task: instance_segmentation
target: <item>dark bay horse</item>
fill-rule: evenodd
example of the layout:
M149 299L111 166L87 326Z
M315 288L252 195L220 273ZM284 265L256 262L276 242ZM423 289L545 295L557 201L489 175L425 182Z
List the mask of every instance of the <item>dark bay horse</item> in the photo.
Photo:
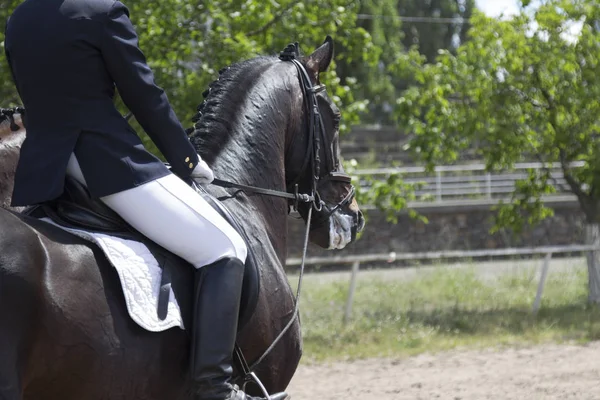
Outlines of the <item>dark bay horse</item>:
M161 333L152 333L139 328L128 315L116 273L99 250L78 238L43 222L0 208L0 400L76 400L191 399L188 372L188 340L186 331L171 329ZM216 177L238 183L291 192L296 182L301 193L310 192L315 170L320 178L318 189L322 203L299 205L299 212L305 218L313 206L313 221L310 237L313 242L326 248L341 248L353 240L363 224L362 216L352 196L352 187L348 180L335 178L344 173L339 165L338 138L339 111L322 90L319 94L317 103L324 127L320 147L311 153L313 142L308 135L312 110L307 106L298 71L293 63L272 57L261 57L230 66L211 87L202 106L191 139L200 154L212 166ZM261 282L258 303L250 322L239 332L238 342L249 362L256 361L293 316L294 305L293 293L283 270L286 254L286 236L289 200L210 186L209 191L222 199L243 225L260 267ZM284 390L295 372L302 353L300 324L297 320L271 353L255 369L270 393ZM333 57L333 42L329 39L302 62L313 86L319 85L319 74L327 69ZM7 158L0 158L5 172L15 169Z

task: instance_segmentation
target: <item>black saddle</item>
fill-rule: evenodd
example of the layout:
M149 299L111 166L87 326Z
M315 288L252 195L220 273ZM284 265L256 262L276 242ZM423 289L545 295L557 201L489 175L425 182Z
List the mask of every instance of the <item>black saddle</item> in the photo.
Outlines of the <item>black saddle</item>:
M185 326L191 326L193 285L195 268L189 263L150 240L130 226L117 214L100 201L91 197L86 187L71 177L67 177L63 194L57 199L25 211L28 215L38 218L49 218L56 223L65 227L106 234L144 243L155 257L162 271L161 286L157 311L158 317L163 321L167 315L169 295L172 288L181 310ZM222 203L200 188L197 192L234 227L245 240L248 246L248 254L245 271L240 312L239 331L243 328L253 314L257 304L260 286L258 265L249 245L247 236L236 219Z

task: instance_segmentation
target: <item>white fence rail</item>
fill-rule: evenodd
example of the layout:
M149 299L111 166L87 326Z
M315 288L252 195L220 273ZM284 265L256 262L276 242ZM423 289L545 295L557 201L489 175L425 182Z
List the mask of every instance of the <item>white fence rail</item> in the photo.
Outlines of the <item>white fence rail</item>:
M359 177L362 190L370 190L370 181L364 178L382 179L392 174L400 174L405 182L414 186L416 197L422 201L431 201L440 202L465 198L472 199L476 198L493 199L503 198L514 191L517 180L527 179L530 170L538 171L549 170L550 174L548 184L554 187L557 194L570 193L559 163L548 164L536 163L517 163L511 171L499 171L489 172L484 164L471 164L435 167L432 175L428 175L425 167L409 167L366 169L353 171L353 175ZM575 162L570 164L571 168L583 167L584 162Z
M487 257L501 257L531 255L545 255L541 269L541 273L537 291L533 302L532 311L535 315L540 308L542 295L549 266L549 262L554 254L586 253L596 251L600 251L599 247L592 245L571 245L569 246L556 246L513 248L457 251L418 252L412 253L399 253L393 252L382 254L370 254L327 257L313 257L305 259L305 265L329 265L352 264L351 275L344 316L344 323L348 322L351 316L354 294L361 263L374 262L386 262L420 260L434 260L467 259ZM300 266L302 258L289 258L285 266Z
M524 247L520 248L487 249L479 250L455 250L426 252L398 253L394 252L379 254L371 254L325 257L312 257L306 259L306 265L322 265L351 264L355 262L363 263L368 262L386 262L420 260L428 260L463 259L487 257L503 257L508 256L531 255L559 254L570 253L582 253L598 249L592 245L570 245L565 246ZM286 266L298 266L301 262L301 258L287 258Z

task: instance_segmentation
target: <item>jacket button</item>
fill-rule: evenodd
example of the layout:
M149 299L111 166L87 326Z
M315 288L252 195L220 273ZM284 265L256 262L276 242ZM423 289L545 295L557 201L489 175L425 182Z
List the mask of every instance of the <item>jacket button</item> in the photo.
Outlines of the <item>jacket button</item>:
M189 167L190 169L194 168L194 164L193 163L189 163Z
M186 157L185 160L186 163L190 161L190 157Z

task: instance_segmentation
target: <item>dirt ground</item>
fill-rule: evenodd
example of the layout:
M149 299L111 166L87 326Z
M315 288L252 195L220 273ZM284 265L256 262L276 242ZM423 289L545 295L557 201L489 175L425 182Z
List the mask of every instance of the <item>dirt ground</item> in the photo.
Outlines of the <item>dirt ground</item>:
M424 355L403 359L374 359L351 362L340 362L324 364L302 364L287 391L294 400L341 400L346 399L369 400L406 399L481 400L485 399L504 400L572 399L583 400L600 400L600 342L584 346L572 345L547 345L529 348L473 351L456 351L431 355Z

